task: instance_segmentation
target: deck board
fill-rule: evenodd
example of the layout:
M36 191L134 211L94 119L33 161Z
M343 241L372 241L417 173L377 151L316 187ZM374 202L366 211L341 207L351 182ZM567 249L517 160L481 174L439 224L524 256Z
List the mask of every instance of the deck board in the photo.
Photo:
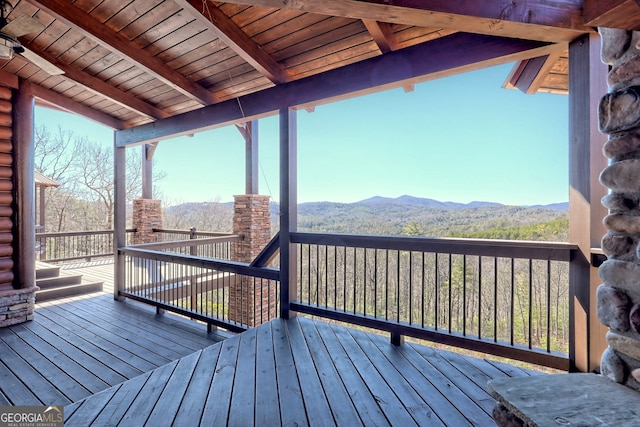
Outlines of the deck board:
M254 426L273 425L389 425L492 426L494 422L487 412L488 392L483 380L509 377L507 373L480 359L472 360L454 353L442 352L413 343L395 347L385 337L305 318L299 317L287 320L278 319L192 354L124 383L108 398L102 393L65 408L67 427L93 425L154 426L160 423L177 426L242 425ZM94 400L105 406L100 412ZM519 375L528 375L525 370L517 370Z
M0 405L66 405L105 390L179 359L222 340L222 336L207 333L206 326L170 315L156 315L152 309L131 301L121 302L114 300L112 295L104 292L36 304L36 309L33 321L0 329ZM110 267L100 264L101 270Z

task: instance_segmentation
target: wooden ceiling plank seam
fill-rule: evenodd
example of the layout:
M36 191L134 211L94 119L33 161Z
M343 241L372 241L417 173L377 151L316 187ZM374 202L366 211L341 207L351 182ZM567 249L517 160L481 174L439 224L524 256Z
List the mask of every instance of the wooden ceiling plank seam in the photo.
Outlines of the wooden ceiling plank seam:
M248 36L225 14L217 8L212 5L206 6L206 3L196 0L174 0L186 10L194 14L197 20L220 39L240 56L244 60L250 64L275 84L285 83L291 80L285 69Z
M99 16L105 14L99 9L106 9L106 12L110 14L113 8L107 7L110 3L104 0L74 0L74 5L86 13L93 13ZM136 0L125 0L124 4L125 3L129 3ZM103 19L107 19L105 16Z
M381 55L321 74L280 85L221 103L154 122L152 126L148 125L116 132L115 141L118 147L131 146L247 121L269 116L282 108L302 108L393 88L499 64L511 62L528 57L539 56L543 43L518 39L509 39L462 33L458 33L448 37L437 39L432 42ZM400 64L410 63L413 67L405 67ZM455 55L454 52L465 52L465 55ZM382 68L386 73L377 73Z
M283 55L282 52L287 50L291 51L300 46L299 50L308 50L312 48L308 46L321 47L322 44L317 41L329 38L333 35L338 34L348 28L358 28L353 32L365 32L366 29L360 20L355 20L347 18L336 17L329 17L318 23L298 30L286 36L265 44L265 50L267 47L274 58L276 54Z
M363 24L359 21L351 21L349 24L336 28L332 31L304 41L273 53L274 57L287 68L291 66L292 58L301 57L308 55L325 55L331 53L332 46L342 45L346 42L344 41L354 37L359 37L360 42L371 42L375 44Z
M290 29L295 27L295 20L304 14L300 11L279 9L269 14L258 20L245 25L240 25L238 22L234 20L248 36L252 38L256 43L260 44L257 39L262 34L278 26L283 26Z
M123 5L119 8L113 8L113 6L109 6L109 15L101 16L102 15L95 16L90 14L116 32L120 32L135 22L150 11L149 10L159 4L156 0L134 0L125 5ZM164 3L172 3L170 2L161 2Z
M371 39L367 32L356 34L343 38L338 39L324 46L320 49L309 50L297 55L284 59L281 61L291 73L291 69L321 58L328 58L330 63L330 58L337 58L350 49L356 49L363 45L368 45L371 50L379 54L378 48L375 42Z
M133 44L123 36L103 25L76 7L63 0L27 0L47 13L84 33L88 37L94 39L97 43L106 45L118 52L126 59L134 63L175 89L205 105L209 105L218 102L212 94L169 67L161 61L145 52L135 48Z
M181 46L181 50L185 50L194 49L211 41L211 35L204 29L199 26L190 24L179 28L170 34L168 34L161 38L154 41L144 48L149 54L155 57L162 57L172 50L177 51L176 46ZM204 41L198 45L194 45L190 43L184 43L188 40L195 41L197 36L200 36ZM192 23L196 23L195 19Z
M137 0L116 0L106 1L107 0L99 2L88 10L84 8L82 9L86 14L90 15L97 20L104 24L104 23L109 21L112 18L120 11L127 8L132 4L137 2Z
M372 37L382 54L399 49L398 48L393 30L390 24L368 19L361 20Z
M37 85L32 85L33 91L33 95L57 106L69 112L83 116L115 130L124 129L124 124L118 120L106 114L97 111L82 104L70 100L56 92L43 88Z
M217 7L225 13L228 17L233 18L237 15L248 9L252 7L250 4L239 4L235 2L216 2L210 1L209 3Z
M288 21L265 30L252 36L255 41L267 51L267 46L281 43L281 39L286 38L299 38L300 35L305 34L302 30L307 29L324 21L329 21L331 18L323 15L309 14L301 13L299 16ZM310 34L307 38L313 37ZM268 52L269 52L273 49L269 49ZM287 46L291 44L288 42Z
M139 47L144 49L153 43L161 39L166 38L172 39L172 34L177 30L185 26L198 24L196 19L191 15L187 13L172 1L167 2L163 2L151 11L133 22L119 32ZM171 5L172 7L164 11L167 15L163 14L159 16L152 12L166 5Z
M72 49L77 56L73 61L64 61L73 66L79 69L83 70L95 63L112 52L88 38L84 36L83 40L78 43L77 46Z
M233 15L232 17L225 13L226 16L230 19L240 28L245 29L245 27L263 19L264 18L269 15L282 10L278 8L258 7L251 7ZM222 13L224 13L219 7Z
M347 17L354 19L368 19L384 22L417 26L450 28L461 32L517 38L526 33L528 39L549 42L568 42L593 29L583 26L582 1L562 2L505 2L501 0L475 0L462 3L448 0L432 0L428 2L413 0L394 0L393 4L372 2L367 0L301 0L293 1L271 0L234 0L234 3L300 10L310 13Z
M186 55L192 54L200 50L206 50L215 54L215 53L223 48L216 50L214 43L212 44L211 35L205 30L189 38L186 38L179 43L161 52L157 52L155 56L168 63L179 60L181 58ZM221 41L219 44L222 45Z

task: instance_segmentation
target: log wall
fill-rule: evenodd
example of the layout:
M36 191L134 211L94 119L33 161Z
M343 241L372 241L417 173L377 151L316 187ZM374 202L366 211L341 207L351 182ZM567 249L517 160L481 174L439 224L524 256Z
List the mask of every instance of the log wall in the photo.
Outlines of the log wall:
M13 119L12 102L13 90L7 87L0 86L0 290L11 289L14 278L13 239L13 223L12 218L14 213L13 204L13 140Z

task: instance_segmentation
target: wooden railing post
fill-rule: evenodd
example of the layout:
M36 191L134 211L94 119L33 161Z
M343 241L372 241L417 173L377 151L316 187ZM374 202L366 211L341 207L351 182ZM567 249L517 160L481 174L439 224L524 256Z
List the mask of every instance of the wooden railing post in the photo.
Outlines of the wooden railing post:
M118 147L114 144L114 196L115 200L114 225L114 299L120 299L119 291L124 288L125 280L125 259L124 255L120 253L119 248L126 246L126 148Z

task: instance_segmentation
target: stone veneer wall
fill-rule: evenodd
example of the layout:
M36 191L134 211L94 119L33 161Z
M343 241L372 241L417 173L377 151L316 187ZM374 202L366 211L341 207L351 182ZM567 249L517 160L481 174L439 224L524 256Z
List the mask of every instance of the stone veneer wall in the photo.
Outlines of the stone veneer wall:
M271 239L271 228L269 196L257 195L236 195L234 199L233 233L245 235L243 241L234 243L232 247L231 259L235 261L249 263L258 255ZM275 284L265 280L242 276L231 282L229 290L229 319L250 326L255 326L273 319L276 314L276 291Z
M33 320L33 315L35 304L35 292L40 289L36 286L23 289L13 289L0 291L0 328Z
M132 244L138 244L155 242L155 235L153 231L154 228L162 228L162 222L161 201L157 199L135 199L133 202L133 227L137 230L132 239Z
M600 182L611 191L601 201L610 211L603 221L608 231L602 240L602 248L609 259L599 267L599 276L604 283L597 289L597 312L599 320L610 329L607 334L608 347L601 357L601 373L616 382L640 391L640 245L640 144L640 33L616 29L599 28L602 39L602 60L612 67L607 80L611 91L602 98L599 109L599 125L602 132L608 135L608 140L603 149L605 155L610 159L608 167L601 173Z

